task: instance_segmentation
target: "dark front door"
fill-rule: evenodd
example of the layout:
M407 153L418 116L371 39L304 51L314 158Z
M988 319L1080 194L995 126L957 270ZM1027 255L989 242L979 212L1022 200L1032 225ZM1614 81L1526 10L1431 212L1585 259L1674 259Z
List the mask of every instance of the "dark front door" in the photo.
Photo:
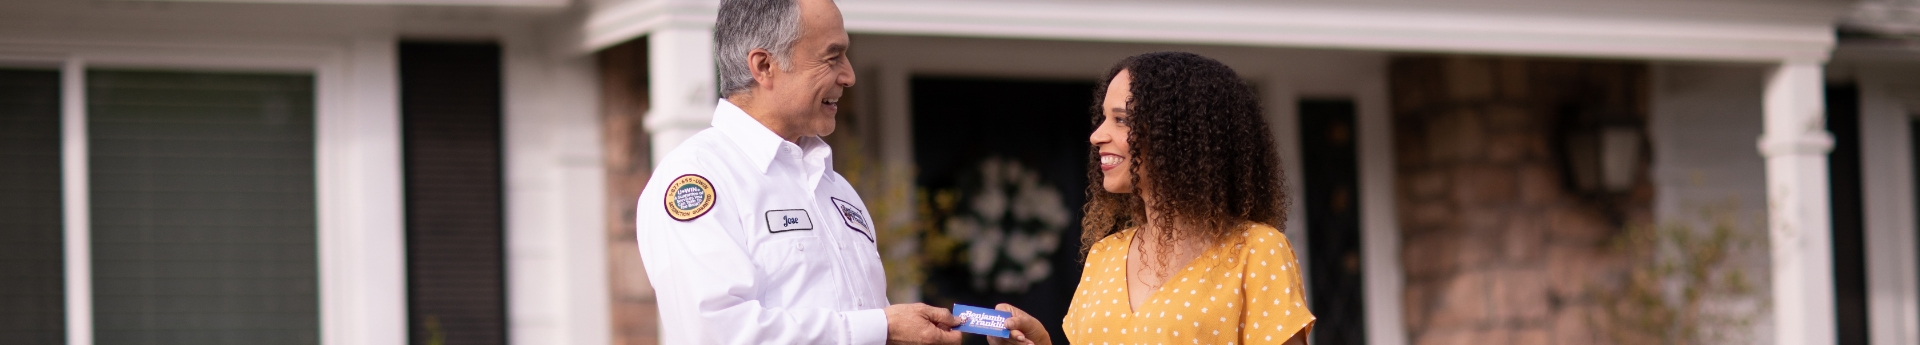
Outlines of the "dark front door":
M918 168L917 185L926 192L921 202L932 207L922 217L933 225L925 251L930 263L924 300L940 307L954 302L985 307L1004 302L1016 305L1040 320L1061 320L1065 315L1082 271L1079 261L1079 221L1086 190L1093 83L1081 81L1016 80L937 77L916 77L911 80L914 161ZM1057 322L1044 322L1058 345L1067 342Z

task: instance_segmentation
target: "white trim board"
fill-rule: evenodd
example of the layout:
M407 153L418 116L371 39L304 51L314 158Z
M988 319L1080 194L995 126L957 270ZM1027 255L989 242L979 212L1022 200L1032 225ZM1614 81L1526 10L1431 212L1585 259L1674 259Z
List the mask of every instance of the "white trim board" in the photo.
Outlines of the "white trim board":
M607 278L605 183L597 67L593 56L555 55L543 44L545 37L525 32L503 34L501 45L503 77L502 161L505 216L508 344L606 344L611 341L610 294Z
M92 296L90 173L85 98L84 60L68 57L62 67L62 130L61 134L62 150L63 238L66 315L68 344L89 345L93 343Z
M16 37L0 41L0 55L33 56L57 55L66 57L63 69L63 176L67 247L68 345L91 345L93 340L87 185L83 67L143 67L182 70L273 71L306 71L314 74L316 84L316 145L317 245L320 276L320 334L323 345L405 343L404 280L401 249L397 105L390 80L368 79L369 75L392 74L391 37L363 37L360 44L307 46L293 49L251 47L216 41L130 44L94 41L69 41L57 44L38 44Z
M1391 345L1408 343L1408 334L1403 317L1405 276L1401 258L1402 244L1397 208L1396 171L1391 102L1385 66L1381 66L1380 76L1369 78L1357 87L1355 97L1357 108L1359 181L1362 221L1362 248L1367 318L1367 338L1371 344Z
M1187 3L1024 1L912 1L840 0L847 30L853 33L1120 42L1179 43L1370 50L1615 58L1742 61L1825 60L1834 43L1831 22L1818 15L1799 15L1770 21L1736 17L1678 16L1651 9L1638 14L1581 12L1579 8L1554 11L1437 8L1432 6L1324 3ZM717 0L632 0L617 2L589 11L580 48L592 52L667 26L711 27L717 8Z

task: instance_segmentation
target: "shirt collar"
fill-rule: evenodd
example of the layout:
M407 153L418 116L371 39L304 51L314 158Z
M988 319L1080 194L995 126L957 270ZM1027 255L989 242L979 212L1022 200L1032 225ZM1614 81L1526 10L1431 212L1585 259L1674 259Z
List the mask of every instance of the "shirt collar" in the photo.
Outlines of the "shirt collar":
M733 140L746 154L755 167L759 168L762 174L767 173L786 141L743 110L726 99L719 99L715 109L711 125ZM822 166L830 164L832 152L829 146L817 136L802 137L796 145L801 149L800 159L805 162L821 161Z

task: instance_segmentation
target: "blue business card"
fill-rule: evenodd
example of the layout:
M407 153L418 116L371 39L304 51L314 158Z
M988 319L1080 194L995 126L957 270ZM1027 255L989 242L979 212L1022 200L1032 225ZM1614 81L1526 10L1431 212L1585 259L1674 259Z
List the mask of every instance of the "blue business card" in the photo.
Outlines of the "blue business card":
M964 332L1004 338L1010 337L1010 332L1006 327L1006 322L1012 315L1008 312L959 304L955 304L952 310L954 316L960 320L961 325L955 329Z

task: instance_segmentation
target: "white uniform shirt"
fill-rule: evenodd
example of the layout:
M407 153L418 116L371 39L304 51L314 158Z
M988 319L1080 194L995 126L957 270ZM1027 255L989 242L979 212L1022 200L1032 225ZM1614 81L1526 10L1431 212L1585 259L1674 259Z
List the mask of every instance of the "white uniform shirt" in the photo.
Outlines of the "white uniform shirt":
M711 127L692 136L660 161L641 196L636 214L637 240L647 274L656 291L665 344L883 344L887 335L885 281L869 212L853 188L831 168L832 150L817 137L803 137L798 144L786 141L726 100L718 101Z

